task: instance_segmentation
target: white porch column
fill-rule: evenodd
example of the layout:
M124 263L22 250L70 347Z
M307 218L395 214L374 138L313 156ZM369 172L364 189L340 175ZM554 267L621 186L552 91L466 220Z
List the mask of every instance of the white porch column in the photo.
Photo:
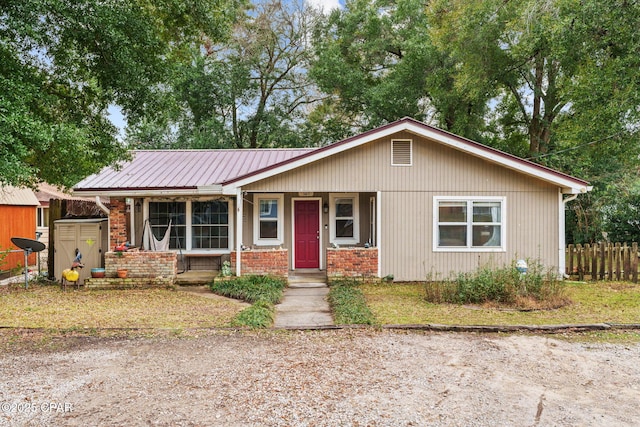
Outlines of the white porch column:
M130 241L131 245L135 246L136 241L135 224L136 219L135 204L135 198L127 198L128 202L130 214Z
M243 204L242 189L238 188L236 191L236 228L235 233L236 239L235 243L236 251L236 276L241 276L241 259L243 235Z

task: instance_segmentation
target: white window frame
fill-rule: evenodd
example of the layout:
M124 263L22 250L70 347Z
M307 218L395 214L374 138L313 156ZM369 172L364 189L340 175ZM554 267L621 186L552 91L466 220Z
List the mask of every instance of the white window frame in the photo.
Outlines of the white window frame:
M506 252L507 216L507 202L506 197L476 196L435 196L433 199L433 252ZM467 202L467 219L466 223L458 223L461 225L465 224L467 228L467 246L439 246L439 206L440 202ZM481 247L483 246L472 246L473 240L473 217L472 210L474 202L489 202L500 203L500 208L501 222L488 224L489 225L500 225L500 237L501 241L499 246Z
M254 195L253 204L253 226L254 244L258 246L277 246L283 244L284 240L284 219L283 215L284 209L284 194L280 193L259 193ZM277 222L277 238L262 239L259 237L260 225L260 200L277 200L278 212L276 220Z
M186 247L181 249L188 254L210 254L214 255L221 254L228 254L234 249L235 241L235 214L234 200L227 198L224 199L228 204L228 230L229 228L228 248L202 248L192 249L192 202L196 201L200 201L204 202L209 201L216 200L216 198L206 198L196 198L175 200L167 198L144 198L143 205L143 217L148 221L149 215L149 202L172 202L174 201L186 203L185 214L186 216L185 221L186 231L185 233ZM172 251L178 251L178 249L169 249Z
M49 212L49 208L47 207L39 206L38 208L37 206L36 219L36 228L45 228L49 226L47 221L44 220L48 218ZM42 219L43 224L39 223Z
M330 239L331 243L347 245L356 244L360 242L359 195L356 193L330 193L329 197L330 201ZM337 199L349 199L349 198L353 199L353 237L336 237L336 220L341 218L336 217L336 213L335 211Z
M407 167L411 167L413 163L413 139L391 139L391 166ZM401 163L395 163L394 150L394 146L396 142L400 142L409 143L409 164Z

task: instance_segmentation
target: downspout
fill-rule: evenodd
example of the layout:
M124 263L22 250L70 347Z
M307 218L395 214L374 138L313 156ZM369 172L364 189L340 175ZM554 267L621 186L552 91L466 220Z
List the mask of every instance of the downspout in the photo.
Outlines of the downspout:
M111 246L111 234L110 213L110 209L105 206L100 199L100 196L95 196L95 202L99 209L105 213L107 217L107 227L108 231L107 236L107 248L102 249L107 252Z
M241 261L243 233L243 202L242 189L238 188L236 191L236 239L235 243L236 257L236 276L239 277L241 276Z
M95 202L99 209L100 208L109 218L110 212L110 210L101 202L100 197L101 196L95 196Z
M565 232L566 232L565 225L565 212L566 204L571 201L575 200L578 196L578 194L574 194L564 199L562 192L560 190L559 195L560 201L559 208L560 206L559 217L559 276L566 279L570 277L565 273L566 267L566 260L565 251L566 247Z

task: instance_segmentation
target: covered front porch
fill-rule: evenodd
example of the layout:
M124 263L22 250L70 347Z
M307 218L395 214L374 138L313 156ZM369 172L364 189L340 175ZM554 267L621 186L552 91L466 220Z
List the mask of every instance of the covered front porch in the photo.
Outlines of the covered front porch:
M377 237L379 233L379 196L375 193L316 193L312 192L276 193L238 191L236 197L225 196L209 197L197 196L168 199L156 197L112 198L109 219L111 249L126 242L140 250L142 258L146 252L153 253L143 236L146 227L156 239L163 239L171 222L172 228L168 234L168 250L177 253L176 274L193 271L208 271L219 272L226 262L235 275L254 274L270 274L286 277L297 271L310 270L324 273L328 277L380 277L380 265Z

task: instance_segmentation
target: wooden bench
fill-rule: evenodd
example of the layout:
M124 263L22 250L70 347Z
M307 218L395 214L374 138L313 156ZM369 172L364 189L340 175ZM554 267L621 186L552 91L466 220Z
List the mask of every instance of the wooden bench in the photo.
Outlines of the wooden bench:
M185 261L185 270L188 271L192 270L192 260L195 259L212 258L213 261L211 270L220 271L222 264L222 254L217 254L195 253L182 253Z

